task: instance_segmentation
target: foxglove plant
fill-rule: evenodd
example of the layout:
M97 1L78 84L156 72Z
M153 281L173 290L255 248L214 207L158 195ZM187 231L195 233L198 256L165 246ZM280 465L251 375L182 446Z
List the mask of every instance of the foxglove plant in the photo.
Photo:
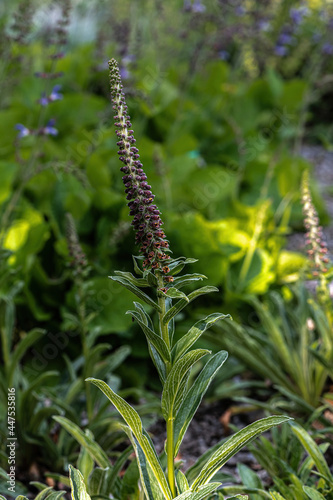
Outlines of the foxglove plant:
M202 461L202 467L196 478L189 484L188 480L174 463L185 433L212 379L227 358L227 351L221 351L213 355L206 349L190 349L193 345L212 324L229 316L221 313L214 313L199 321L178 341L174 341L174 317L197 297L218 290L210 286L201 287L188 294L180 290L185 286L204 279L205 275L195 274L178 275L185 265L196 261L182 257L173 259L167 254L171 251L162 226L161 214L154 202L154 198L140 159L129 117L117 62L113 58L109 63L112 101L115 114L120 159L122 163L123 180L137 243L140 247L141 256L133 257L136 278L132 273L117 271L110 278L128 289L158 314L157 326L140 303L134 301L134 310L127 312L137 321L146 337L150 354L158 373L163 388L161 402L162 413L166 423L167 436L165 447L167 458L167 470L165 471L147 432L143 427L138 413L103 381L91 378L87 379L101 389L122 416L127 425L123 426L135 450L140 474L142 488L148 500L195 497L198 500L212 494L221 484L209 481L215 474L235 453L261 433L289 419L282 416L267 417L239 431ZM202 358L206 358L206 363L190 388L189 375L194 364ZM144 292L142 288L151 288L154 293L154 298Z

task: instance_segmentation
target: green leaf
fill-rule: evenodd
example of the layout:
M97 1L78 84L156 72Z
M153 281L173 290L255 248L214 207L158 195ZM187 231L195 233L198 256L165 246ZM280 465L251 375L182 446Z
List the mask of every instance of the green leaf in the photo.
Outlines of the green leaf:
M69 466L70 477L71 485L71 495L73 500L91 500L91 498L87 492L83 477L79 471L70 465Z
M317 468L318 472L324 476L331 486L333 486L333 478L327 463L325 459L323 454L318 446L315 442L311 437L308 432L295 422L290 423L292 430L308 453L312 458Z
M11 386L15 370L17 369L19 362L26 352L42 335L46 333L46 331L39 328L35 328L27 333L25 337L19 342L14 351L11 360L8 377L9 380L8 385Z
M174 276L180 272L184 267L187 264L189 264L197 262L197 259L181 257L179 257L179 258L171 260L168 262L168 266L170 270L170 275Z
M187 429L211 381L217 372L226 360L228 356L227 351L221 351L210 358L198 376L182 402L178 410L175 418L174 427L175 455L176 456L179 450L179 448Z
M171 361L170 353L166 344L165 341L150 328L149 327L146 322L141 321L141 314L136 311L127 311L126 315L127 314L131 314L136 320L139 324L145 335L149 343L150 343L154 346L158 353L164 361L166 363Z
M176 471L176 477L175 475L177 489L178 495L179 495L185 492L190 489L186 476L178 469Z
M222 320L220 319L230 318L230 315L225 315L221 313L214 313L210 315L194 324L187 333L177 342L173 348L171 353L173 361L175 361L183 355L200 337L208 328L217 321Z
M91 378L85 379L91 382L97 386L108 398L117 409L127 423L142 449L148 462L163 493L168 500L172 498L171 492L167 481L156 453L154 449L146 435L144 435L141 419L135 410L123 399L113 391L105 382Z
M231 485L233 486L229 486L223 487L220 489L221 493L225 495L228 495L228 500L229 500L229 495L236 495L236 499L239 493L251 494L251 499L260 496L260 498L264 497L265 498L271 499L271 494L262 489L240 485Z
M200 500L212 494L212 493L222 484L217 482L213 482L206 485L198 488L198 491L193 491L193 489L190 489L181 494L177 496L174 500Z
M137 278L134 276L129 272L118 271L114 271L115 275L122 277L127 280L131 282L134 286L139 287L148 287L150 286L148 282L145 278Z
M186 294L174 287L171 287L163 294L173 299L178 298L182 298L188 302L189 302L189 300L186 295Z
M311 487L305 486L303 486L304 491L311 500L325 500L325 497L318 491Z
M110 480L111 469L109 468L101 469L103 468L94 468L89 477L88 482L88 488L89 492L92 497L97 496L97 497L101 495L107 496L111 491L109 486Z
M94 467L94 461L87 449L85 447L81 447L80 453L77 462L77 466L84 478L88 478ZM87 429L86 429L85 433L89 438L93 440L94 438L93 434Z
M37 495L35 500L44 500L52 491L52 487L46 487Z
M65 417L59 416L54 416L53 419L59 423L75 438L77 442L87 450L90 455L101 468L106 468L110 466L110 462L107 456L100 446L94 440L94 439L87 435L75 424L71 421Z
M169 309L163 317L162 320L164 324L166 324L175 316L190 302L201 295L209 293L218 291L219 290L215 287L210 286L206 286L194 291L187 296L188 300L182 299L179 300L173 307Z
M173 285L174 286L179 289L180 288L196 281L200 281L207 278L205 275L201 274L186 274L181 276L174 278Z
M161 309L159 305L152 299L138 288L129 281L128 279L117 276L109 276L110 279L119 283L129 290L138 297L145 302L156 309L159 312L161 312Z
M274 426L290 420L290 417L280 416L272 416L260 420L251 424L245 428L240 430L225 442L208 460L193 483L192 488L195 490L202 485L207 483L222 466L234 455L242 448L262 433Z
M197 349L186 354L175 363L167 377L163 390L161 403L163 416L167 420L173 418L179 407L182 401L185 389L184 382L186 382L186 375L194 363L210 352L205 349Z
M131 431L130 427L123 426L124 431L125 431L130 439L136 454L139 471L140 475L141 483L145 493L146 498L149 500L163 500L164 496L153 472L139 443Z

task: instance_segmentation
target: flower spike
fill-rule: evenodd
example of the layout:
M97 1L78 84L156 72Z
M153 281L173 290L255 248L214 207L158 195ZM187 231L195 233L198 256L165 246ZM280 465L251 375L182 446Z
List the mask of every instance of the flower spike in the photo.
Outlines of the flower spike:
M129 214L133 217L132 224L136 233L135 240L145 258L143 265L145 269L161 270L164 274L170 272L166 262L170 257L164 252L168 251L169 245L165 235L161 227L163 223L160 217L160 212L153 202L155 197L152 192L142 165L140 161L139 151L135 145L136 141L127 109L119 68L115 59L111 59L109 63L111 91L111 97L115 114L114 118L117 129L116 133L119 139L117 144L120 148L118 152L120 161L124 164L120 170L125 174L122 178L125 188L126 197L130 210Z

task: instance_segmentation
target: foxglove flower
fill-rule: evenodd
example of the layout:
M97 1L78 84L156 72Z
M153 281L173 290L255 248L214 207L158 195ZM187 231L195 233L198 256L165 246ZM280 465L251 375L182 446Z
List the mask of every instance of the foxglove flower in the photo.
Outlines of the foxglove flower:
M16 137L20 139L27 136L31 134L31 132L28 128L21 124L16 124L15 127L15 129L19 131Z
M130 210L129 214L133 217L132 224L136 233L135 240L145 258L143 265L145 269L159 270L166 275L169 271L166 261L170 258L166 253L169 247L166 237L161 227L163 223L160 217L160 212L153 202L154 198L140 159L139 152L135 145L136 141L128 113L118 64L115 59L111 59L109 63L111 91L111 97L115 114L114 118L117 129L116 133L119 139L117 144L120 148L118 152L120 161L124 164L120 170L125 174L122 178L125 188L126 197ZM165 277L165 281L171 281L173 277Z

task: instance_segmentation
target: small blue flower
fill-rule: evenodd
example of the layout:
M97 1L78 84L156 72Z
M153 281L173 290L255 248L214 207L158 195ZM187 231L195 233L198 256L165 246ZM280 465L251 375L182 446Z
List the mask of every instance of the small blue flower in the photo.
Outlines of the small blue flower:
M324 43L322 47L322 52L327 55L333 55L333 45L329 43Z
M292 36L286 33L281 33L278 39L278 44L281 45L289 45L293 43L294 39Z
M63 97L63 93L62 95L59 91L61 90L62 86L58 84L54 86L48 99L49 99L49 102L54 102L52 101L61 100Z
M284 46L280 45L276 45L275 50L275 54L282 57L288 54L288 48Z
M235 14L240 17L244 16L246 13L246 9L242 6L238 6L235 10Z
M262 20L258 22L258 27L260 31L264 31L265 32L269 31L269 30L271 26L270 22L266 20Z
M308 14L308 9L305 7L301 7L297 8L291 8L289 12L290 17L293 22L297 25L299 25L302 23L304 16Z
M49 100L44 91L42 94L42 96L38 101L38 103L42 105L43 106L47 106L49 104Z
M224 61L228 60L230 56L229 52L226 51L226 50L222 50L218 52L219 58Z
M30 135L31 132L30 131L28 128L21 124L16 124L15 127L15 129L19 131L17 138L22 138L27 136Z
M51 135L55 136L58 134L58 130L54 127L55 121L55 119L50 119L47 123L45 127L42 129L42 133L46 135Z
M206 11L206 6L201 3L200 0L194 0L192 7L192 12L197 13L202 13Z

